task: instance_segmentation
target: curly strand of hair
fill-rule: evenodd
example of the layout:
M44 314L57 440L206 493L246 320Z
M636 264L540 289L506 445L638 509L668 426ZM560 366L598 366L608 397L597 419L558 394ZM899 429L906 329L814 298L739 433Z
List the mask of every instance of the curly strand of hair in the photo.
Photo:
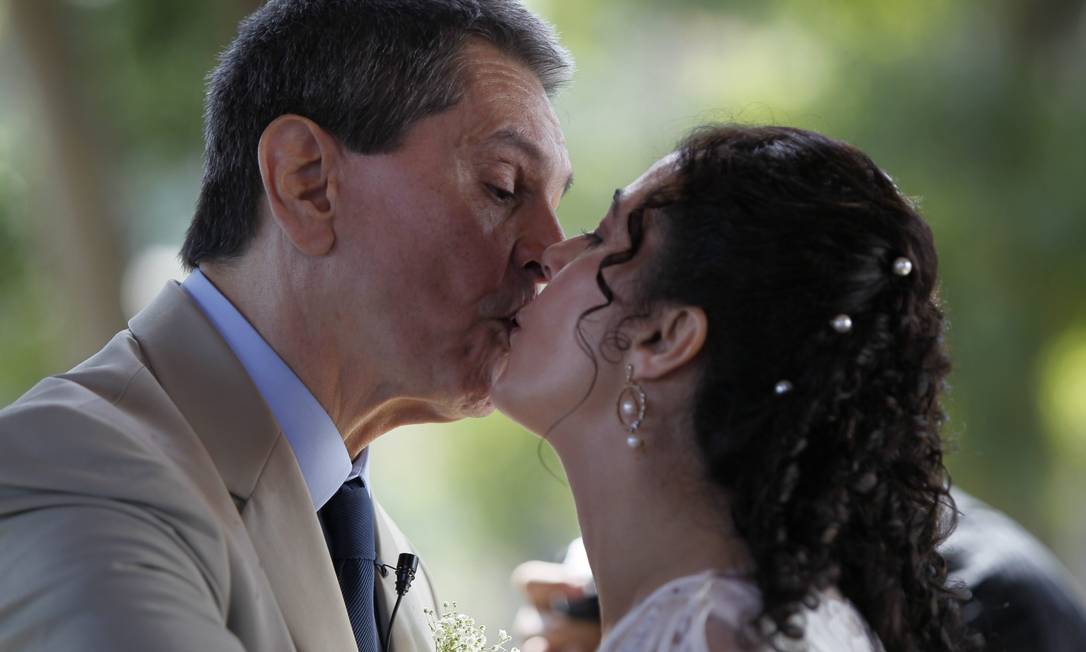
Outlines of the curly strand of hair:
M626 250L609 254L601 261L596 274L596 283L604 298L603 302L587 309L579 316L574 328L574 336L579 348L587 355L592 364L593 372L586 391L580 400L549 426L542 439L546 439L562 422L578 410L588 399L599 377L599 363L594 349L581 327L583 322L589 316L610 306L615 301L615 296L604 276L604 270L609 267L626 263L633 259L640 250L644 235L644 213L648 204L644 204L630 212L627 224L630 245ZM608 337L607 341L613 347L621 348L629 344L622 338L620 330L616 327Z
M764 440L777 442L776 451L787 450L786 456L766 450L764 460L774 480L757 487L738 487L737 494L750 496L746 509L738 507L736 516L758 557L758 575L766 606L761 627L772 647L780 649L781 637L802 638L802 628L796 628L798 608L818 603L813 591L835 584L855 602L890 650L964 649L965 642L949 633L961 630L956 600L961 597L946 587L946 563L934 547L947 533L946 515L954 512L937 432L943 417L937 398L939 387L926 377L943 377L948 364L935 336L900 326L886 314L873 314L855 339L863 344L846 354L830 346L815 358L803 356L811 367L822 369L823 379L807 378L802 387L827 388L809 397L814 407L798 419L784 411ZM922 314L899 322L937 329L941 319ZM817 438L823 455L805 455L811 438ZM906 301L921 310L938 310L931 303ZM902 395L901 388L910 384L923 389ZM911 366L917 355L925 361L917 370ZM833 460L850 460L845 467ZM845 454L831 455L838 448Z

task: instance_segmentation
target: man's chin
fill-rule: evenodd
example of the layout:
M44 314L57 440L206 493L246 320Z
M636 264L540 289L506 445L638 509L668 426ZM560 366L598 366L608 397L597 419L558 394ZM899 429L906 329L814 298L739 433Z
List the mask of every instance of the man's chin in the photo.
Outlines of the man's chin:
M463 418L480 418L492 414L495 410L493 403L489 397L484 400L467 406L462 412Z
M493 387L499 383L509 364L510 354L507 349L495 357L490 367L488 382L488 394Z
M487 371L478 375L476 381L471 384L475 387L468 391L460 405L459 411L464 418L473 417L485 417L496 411L491 394L492 389L499 381L506 368L508 361L508 352L503 352L490 363Z
M459 380L458 396L448 404L456 416L452 418L486 417L496 410L491 397L492 389L505 372L510 355L506 330L489 329L486 334L487 340L482 346L473 347L474 354L463 360L462 374Z
M456 415L453 419L485 417L492 413L495 409L488 387L486 388L477 388L473 391L465 393L456 403L454 411Z

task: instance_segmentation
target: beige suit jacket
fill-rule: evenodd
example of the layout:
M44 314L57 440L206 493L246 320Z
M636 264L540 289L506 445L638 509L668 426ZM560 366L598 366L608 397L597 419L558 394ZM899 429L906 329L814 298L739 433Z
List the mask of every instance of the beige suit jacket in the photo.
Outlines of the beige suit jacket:
M0 650L46 650L351 651L356 646L319 522L290 446L238 360L200 310L176 283L172 283L99 353L66 374L45 379L0 414ZM423 609L436 607L430 582L423 568L400 607L391 646L399 652L433 649ZM399 553L411 550L406 539L378 505L376 522L380 560L394 565ZM379 626L385 628L394 594L395 574L378 579Z

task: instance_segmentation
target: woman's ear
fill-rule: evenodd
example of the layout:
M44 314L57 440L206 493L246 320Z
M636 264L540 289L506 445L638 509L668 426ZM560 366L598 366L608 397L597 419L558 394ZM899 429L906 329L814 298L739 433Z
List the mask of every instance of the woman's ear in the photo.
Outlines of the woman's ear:
M634 334L635 338L628 357L629 361L634 367L638 378L651 380L660 379L690 363L703 348L708 328L706 315L701 308L692 306L663 307L652 317L641 322Z
M288 114L276 118L265 128L258 145L258 162L270 215L293 245L304 254L311 256L322 256L330 250L335 241L333 218L336 209L337 189L336 167L339 163L339 148L335 140L317 124L302 116Z

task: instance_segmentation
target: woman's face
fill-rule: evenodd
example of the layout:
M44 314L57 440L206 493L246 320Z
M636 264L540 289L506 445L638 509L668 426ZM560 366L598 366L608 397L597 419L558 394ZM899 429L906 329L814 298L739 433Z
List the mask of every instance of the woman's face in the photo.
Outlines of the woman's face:
M601 351L601 344L622 317L632 313L635 307L630 302L637 293L633 284L638 269L651 258L654 240L650 217L645 217L645 236L637 256L627 263L606 267L603 275L615 296L613 304L580 320L582 313L606 302L595 280L603 259L609 255L629 249L628 214L673 173L674 156L659 160L628 187L617 192L610 209L593 232L549 246L543 257L547 287L516 316L519 327L512 331L508 363L492 388L492 399L496 407L525 427L542 436L564 416L576 423L603 416L603 410L619 425L613 410L625 378L620 350L608 346ZM593 385L593 363L576 334L578 322L600 370Z

